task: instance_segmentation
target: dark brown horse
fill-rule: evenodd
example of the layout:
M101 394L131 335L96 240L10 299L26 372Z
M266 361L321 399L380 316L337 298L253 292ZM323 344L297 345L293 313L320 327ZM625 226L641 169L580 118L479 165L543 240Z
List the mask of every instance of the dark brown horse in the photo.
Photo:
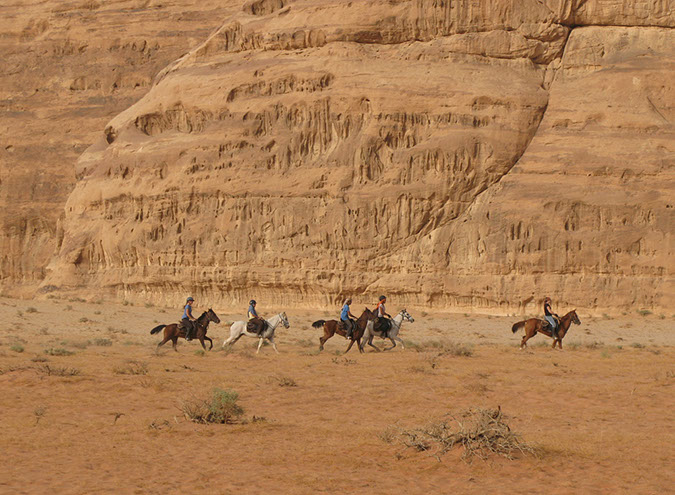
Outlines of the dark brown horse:
M361 316L357 319L351 336L349 345L345 352L345 354L350 350L355 342L356 342L361 353L365 352L361 347L360 342L365 330L367 322L376 318L376 314L371 311L367 308L365 308ZM336 333L341 336L346 337L346 333L337 320L318 320L311 325L315 328L319 328L323 327L324 335L320 339L320 351L324 350L324 344Z
M206 350L204 342L206 340L210 342L210 351L213 346L212 339L206 336L208 326L210 322L220 323L220 319L211 308L200 316L196 321L196 329L192 337L199 340L204 350ZM173 349L177 352L177 342L178 338L185 338L185 329L177 323L166 325L160 325L152 329L150 333L152 336L164 329L164 339L158 344L157 349L170 340L173 340Z
M540 333L553 338L550 324L544 320L536 318L526 320L515 323L512 327L512 332L516 333L520 328L524 327L525 332L520 345L521 351L526 345L527 341L538 333ZM558 337L554 339L552 348L556 348L556 343L562 350L562 340L565 336L572 322L578 325L581 323L577 315L575 309L560 318L559 326L556 333Z

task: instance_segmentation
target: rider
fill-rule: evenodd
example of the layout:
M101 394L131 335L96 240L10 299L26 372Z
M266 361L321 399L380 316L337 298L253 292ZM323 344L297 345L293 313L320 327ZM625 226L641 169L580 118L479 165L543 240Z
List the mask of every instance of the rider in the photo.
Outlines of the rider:
M185 329L186 333L185 337L187 342L191 340L191 331L196 329L195 319L192 314L192 305L194 301L193 297L188 297L184 309L184 313L181 320L182 324Z
M548 322L551 327L552 331L551 331L553 339L557 339L557 318L559 321L559 316L551 311L551 300L549 297L545 297L544 302L544 308L545 318Z
M350 306L352 302L351 298L346 299L342 308L340 316L341 322L345 330L345 334L346 338L350 339L353 331L353 321L349 318L356 318L350 311Z
M387 332L390 327L390 322L391 316L387 313L385 307L386 299L387 298L383 295L379 297L379 301L376 309L377 319L374 326L374 331L382 331L384 337L386 338Z
M255 307L257 303L253 299L249 301L248 315L249 321L247 329L259 335L263 332L264 328L265 322L262 318L258 316Z

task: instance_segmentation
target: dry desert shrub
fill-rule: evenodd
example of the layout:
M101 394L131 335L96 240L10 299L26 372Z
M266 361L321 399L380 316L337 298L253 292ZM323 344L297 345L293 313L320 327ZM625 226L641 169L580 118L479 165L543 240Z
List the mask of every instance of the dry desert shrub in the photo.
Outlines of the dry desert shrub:
M74 352L66 350L67 349L61 348L48 348L50 349L45 349L44 353L51 356L69 356L74 354Z
M28 313L36 313L38 312L37 308L31 306L31 307L26 308L25 312Z
M189 400L182 401L180 408L187 419L194 422L204 424L230 424L235 422L244 414L244 410L237 402L239 397L237 392L218 388L214 388L211 392L210 397L203 399L194 398Z
M112 342L110 339L104 338L96 338L91 342L96 346L112 346Z
M277 375L275 376L271 376L267 379L269 383L275 383L281 387L297 387L297 382L292 378L288 376L282 375Z
M144 362L133 360L128 360L124 365L120 365L113 368L113 373L117 374L126 375L146 375L148 372L148 364Z
M19 353L23 353L25 349L24 348L21 344L13 344L10 348L11 351Z
M61 366L56 366L45 364L46 365L41 365L36 368L39 373L48 376L54 376L69 377L76 376L80 375L80 372L77 368Z
M432 423L426 426L407 430L394 427L390 428L379 436L389 444L397 441L407 449L412 448L420 452L426 452L440 461L440 457L457 446L463 448L462 459L469 462L474 456L484 460L493 455L499 455L513 460L515 454L535 453L534 449L513 432L506 422L500 407L496 409L469 409L456 416L450 416L450 419Z
M447 355L461 357L469 357L473 355L473 347L470 345L458 343L446 340L430 340L422 343L418 343L411 341L406 341L405 344L406 348L409 348L418 352L432 351L437 352L439 356L443 356Z

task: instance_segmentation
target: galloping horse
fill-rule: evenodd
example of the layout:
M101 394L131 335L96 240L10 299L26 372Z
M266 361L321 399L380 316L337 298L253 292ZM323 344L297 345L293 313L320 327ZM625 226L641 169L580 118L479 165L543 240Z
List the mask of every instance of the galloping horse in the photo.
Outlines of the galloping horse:
M403 350L405 349L404 343L398 336L402 323L405 319L410 322L414 322L414 318L403 308L393 319L390 320L391 326L387 333L387 337L393 343L392 347L383 349L386 350L390 350L396 347L396 340L401 343ZM363 353L363 348L366 343L378 351L380 351L379 347L374 346L372 342L375 336L385 338L382 332L376 332L374 329L374 323L370 320L366 327L360 349Z
M540 333L553 338L551 328L548 322L537 318L533 318L515 323L512 327L512 332L515 333L523 326L525 330L525 334L522 339L520 346L521 350L525 348L527 341L538 333ZM557 330L557 336L554 340L552 348L555 349L557 343L560 350L562 348L562 340L565 336L572 322L578 325L581 323L574 309L561 318L559 326Z
M262 346L264 340L267 339L272 345L275 351L278 355L278 351L274 339L274 333L277 326L282 322L285 329L290 327L285 311L265 321L267 326L261 335L247 331L247 321L237 321L232 323L229 338L223 342L223 348L227 345L232 345L243 336L251 337L260 339L256 353L257 354Z
M345 352L345 354L350 351L355 341L357 344L360 352L364 352L361 346L361 339L368 321L373 320L377 315L367 308L365 308L361 316L356 321L355 327L352 332L349 345ZM346 338L346 333L337 320L318 320L312 324L312 327L317 328L323 327L324 333L322 337L320 337L320 351L324 351L324 344L336 333Z
M194 337L199 340L204 350L206 350L203 340L208 340L210 344L210 351L213 346L212 339L206 336L208 326L210 322L220 323L220 319L211 308L200 316L196 321L196 331ZM158 344L157 349L170 340L173 340L173 350L178 351L176 346L178 337L185 338L185 329L177 323L166 325L159 325L151 330L149 334L153 335L164 329L164 339Z

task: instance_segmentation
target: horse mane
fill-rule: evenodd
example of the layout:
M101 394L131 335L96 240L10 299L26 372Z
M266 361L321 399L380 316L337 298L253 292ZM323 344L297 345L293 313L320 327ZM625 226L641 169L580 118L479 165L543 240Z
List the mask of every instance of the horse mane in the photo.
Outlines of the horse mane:
M205 311L196 319L201 322L202 319L207 316L208 312L209 311Z

